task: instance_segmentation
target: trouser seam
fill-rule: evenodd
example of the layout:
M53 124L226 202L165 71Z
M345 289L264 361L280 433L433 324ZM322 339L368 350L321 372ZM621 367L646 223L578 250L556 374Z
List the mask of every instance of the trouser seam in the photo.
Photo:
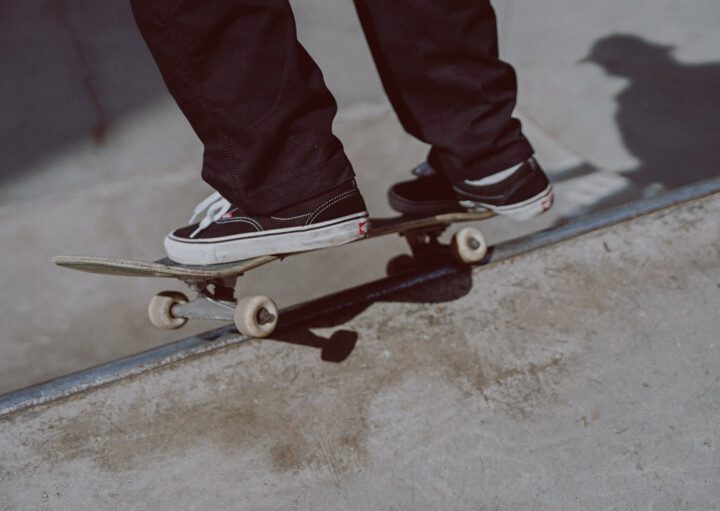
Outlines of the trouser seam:
M198 96L198 101L210 124L219 136L224 153L225 163L233 172L235 193L236 195L240 189L238 171L235 164L232 148L227 136L223 131L216 118L205 97L202 87L186 57L180 37L177 30L177 26L170 18L168 28L171 42L176 49L178 61L189 86L193 89Z

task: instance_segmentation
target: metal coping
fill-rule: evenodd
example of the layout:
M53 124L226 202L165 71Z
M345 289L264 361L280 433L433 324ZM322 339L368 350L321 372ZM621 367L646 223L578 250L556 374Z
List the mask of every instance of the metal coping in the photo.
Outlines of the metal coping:
M67 397L154 369L250 340L246 337L237 335L234 325L227 325L204 333L31 386L0 395L0 418L39 405ZM502 243L492 248L481 264L487 264L504 260L517 255L544 247L603 228L688 201L701 198L720 191L720 177L683 187L661 195L628 203L612 209L596 212L554 227ZM285 308L281 313L283 320L280 327L284 330L315 319L365 304L369 304L383 297L438 279L458 274L468 269L458 266L442 266L433 269L391 276L331 295Z

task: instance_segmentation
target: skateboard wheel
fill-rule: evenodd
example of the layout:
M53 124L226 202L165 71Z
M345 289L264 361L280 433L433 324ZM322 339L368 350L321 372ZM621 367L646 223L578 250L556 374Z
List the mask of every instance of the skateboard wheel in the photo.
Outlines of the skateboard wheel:
M171 310L174 305L187 303L188 299L185 295L179 292L171 291L165 291L155 295L150 301L148 308L148 315L151 322L155 327L166 329L176 329L181 327L187 322L187 318L173 316Z
M482 233L477 229L470 227L461 228L453 237L452 242L452 249L454 257L463 263L475 263L481 261L487 253L487 243Z
M276 305L269 297L262 295L244 297L238 300L234 315L235 324L239 332L245 336L261 338L270 335L274 330L278 321L278 310Z

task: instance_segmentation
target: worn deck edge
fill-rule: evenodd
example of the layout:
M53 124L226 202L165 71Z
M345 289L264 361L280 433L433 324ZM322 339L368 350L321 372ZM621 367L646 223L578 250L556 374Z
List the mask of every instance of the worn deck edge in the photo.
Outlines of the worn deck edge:
M26 409L70 396L157 368L247 341L247 337L237 335L233 325L227 325L204 333L34 385L0 395L0 418ZM482 264L497 262L527 252L544 247L689 201L702 198L720 191L720 177L687 186L664 194L626 204L612 209L591 214L551 228L500 244L492 249ZM455 266L435 268L431 270L388 277L325 297L285 308L281 313L283 330L312 319L373 301L412 287L461 272L463 268Z

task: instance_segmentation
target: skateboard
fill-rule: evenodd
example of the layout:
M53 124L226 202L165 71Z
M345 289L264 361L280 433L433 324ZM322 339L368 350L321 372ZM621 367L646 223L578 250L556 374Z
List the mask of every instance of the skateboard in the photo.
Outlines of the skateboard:
M151 323L157 327L167 329L181 328L189 319L212 319L233 321L241 334L251 337L265 337L271 334L277 326L279 315L277 306L271 298L262 295L234 298L238 278L247 272L276 260L280 260L300 253L291 253L278 255L267 255L230 263L205 266L185 265L175 263L166 258L155 262L113 258L78 256L55 256L52 261L58 266L91 273L122 276L172 278L183 281L196 295L192 301L183 293L172 291L160 292L151 299L148 308L148 313ZM476 212L460 212L420 217L401 216L385 218L369 218L370 228L367 236L352 243L392 234L399 234L407 240L414 256L425 254L435 248L444 246L437 240L449 226L456 223L483 220L495 215L489 211ZM450 246L453 256L460 262L469 264L481 261L487 253L487 243L481 232L473 227L463 227L454 234Z

